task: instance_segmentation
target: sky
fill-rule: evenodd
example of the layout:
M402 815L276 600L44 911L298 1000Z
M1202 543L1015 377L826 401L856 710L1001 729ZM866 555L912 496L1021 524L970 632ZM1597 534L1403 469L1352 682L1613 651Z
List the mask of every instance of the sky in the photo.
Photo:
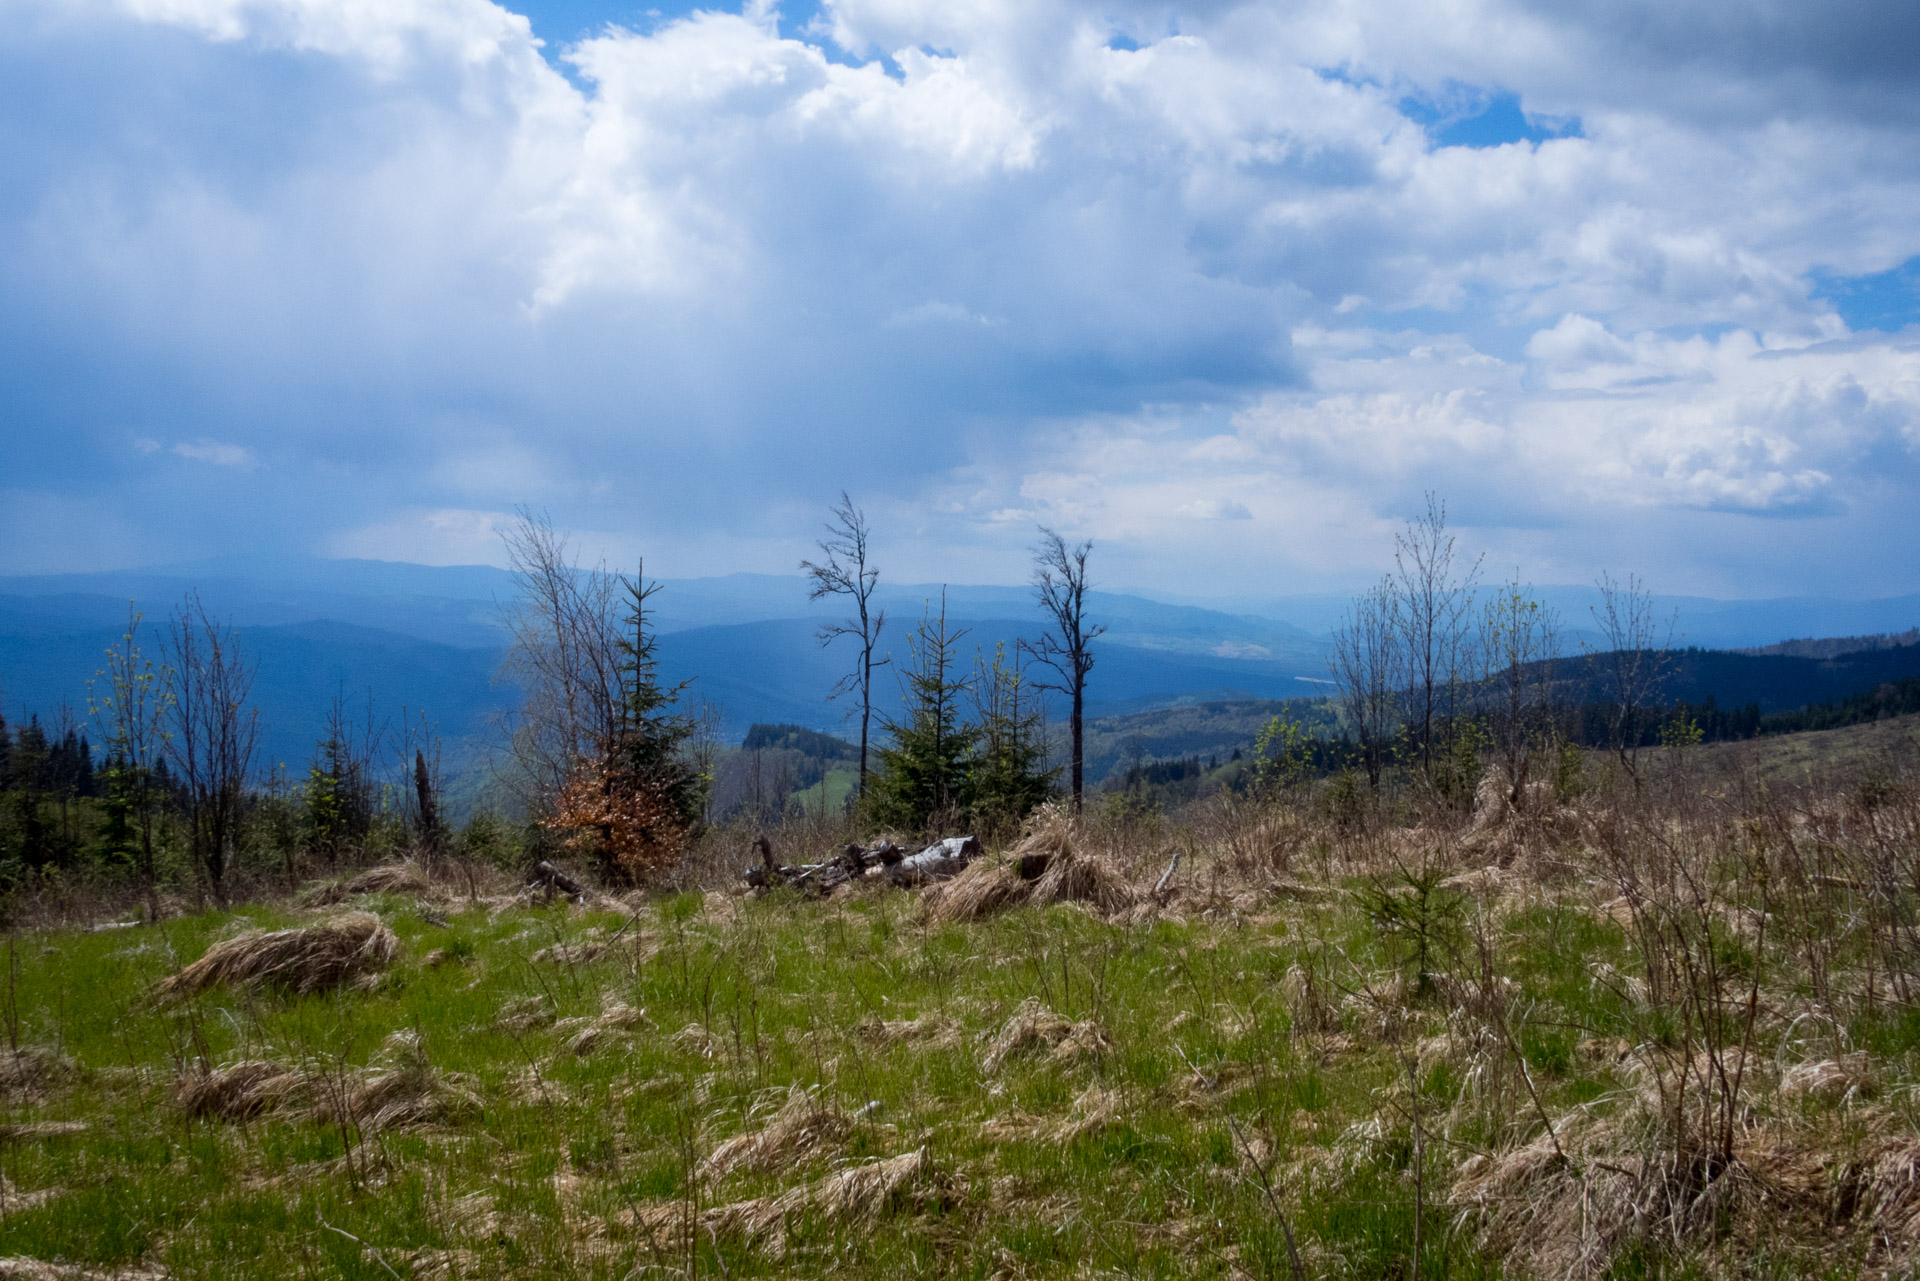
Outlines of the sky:
M519 506L545 512L585 550L668 577L794 570L843 488L867 511L882 569L899 581L1022 582L1038 525L1090 540L1103 586L1196 596L1351 590L1390 566L1394 534L1433 492L1492 574L1554 584L1638 572L1655 590L1732 597L1904 594L1920 581L1920 10L1909 2L1425 0L1196 1L824 0L723 9L546 0L520 10L479 0L3 0L0 31L0 573L110 569L247 553L498 564L501 528Z

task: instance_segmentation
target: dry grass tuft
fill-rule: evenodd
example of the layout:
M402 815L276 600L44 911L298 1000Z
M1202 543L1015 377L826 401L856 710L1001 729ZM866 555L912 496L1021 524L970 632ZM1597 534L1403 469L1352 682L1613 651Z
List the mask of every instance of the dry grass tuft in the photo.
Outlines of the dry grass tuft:
M356 1081L345 1097L351 1120L367 1133L454 1121L478 1111L478 1102L470 1092L441 1074L428 1062L423 1045L415 1034L404 1031L391 1034L383 1048L381 1069Z
M636 1207L615 1214L609 1226L637 1237L661 1255L684 1251L690 1229L701 1239L725 1237L763 1243L775 1256L785 1252L785 1225L792 1216L815 1211L837 1223L874 1222L891 1215L916 1212L950 1203L954 1191L924 1149L841 1169L819 1180L774 1196L711 1207L694 1215L688 1202L678 1201Z
M69 1079L77 1069L73 1062L54 1048L27 1045L10 1052L0 1053L0 1096L38 1096L48 1089Z
M0 1257L0 1281L165 1281L168 1275L164 1270L143 1265L119 1269L94 1269L63 1262L53 1262L20 1256ZM0 1197L12 1208L21 1208L16 1200ZM36 1192L23 1197L40 1196Z
M328 882L311 887L300 897L304 904L315 907L336 905L352 897L377 893L425 894L431 890L431 883L424 869L413 861L374 866L342 881Z
M174 1099L188 1117L195 1119L213 1118L243 1122L270 1111L277 1111L305 1102L307 1085L301 1074L274 1061L244 1060L178 1082Z
M571 966L587 964L598 958L605 950L604 945L597 941L589 939L573 943L557 943L543 948L533 953L530 959L537 962Z
M601 1014L590 1020L569 1020L563 1027L570 1025L573 1032L566 1047L576 1056L588 1056L609 1039L639 1027L652 1025L644 1010L613 999L606 1003Z
M1787 1099L1811 1098L1830 1103L1839 1103L1871 1095L1877 1086L1867 1054L1860 1052L1838 1059L1828 1059L1803 1062L1787 1070L1779 1082L1779 1093Z
M494 1029L512 1035L523 1035L528 1032L553 1025L556 1021L556 1016L550 1004L543 995L534 995L513 1001L501 1006L492 1024Z
M924 920L932 924L956 923L980 920L1027 901L1032 891L1032 884L1022 879L1016 864L1005 859L975 859L953 879L929 887L922 893L919 908Z
M187 996L221 984L273 985L298 994L320 991L374 975L391 963L400 948L397 937L374 914L361 912L343 915L312 926L274 931L251 931L213 945L202 958L159 983L157 991L164 996Z
M961 1039L960 1025L952 1019L931 1013L924 1013L911 1020L874 1020L861 1024L858 1030L863 1037L882 1044L910 1043L923 1045L933 1049L950 1049L959 1044Z
M1108 917L1131 909L1142 898L1105 859L1081 852L1076 843L1073 822L1064 807L1050 802L1029 817L1023 838L1001 859L975 861L950 881L926 889L919 902L923 919L933 924L979 920L1024 903L1043 905L1065 902L1085 903ZM1035 879L1025 879L1023 869L1042 868Z
M1091 1085L1075 1099L1068 1115L1050 1120L1017 1114L992 1118L980 1127L981 1136L1006 1144L1038 1142L1064 1144L1105 1129L1125 1115L1124 1101L1117 1091Z
M473 1094L433 1070L416 1035L401 1031L387 1038L377 1069L363 1073L291 1068L273 1061L245 1060L179 1082L175 1091L176 1102L190 1118L245 1121L267 1114L356 1125L365 1133L457 1120L478 1108Z
M0 1125L0 1143L20 1141L31 1141L83 1133L90 1128L87 1122L80 1121L40 1121Z
M696 1022L690 1022L669 1038L670 1044L683 1052L709 1059L714 1057L721 1044L709 1029Z
M795 1088L787 1095L779 1111L761 1128L726 1140L700 1165L700 1177L714 1182L739 1169L762 1174L787 1171L817 1157L840 1149L853 1125L840 1108L821 1099L816 1092Z
M989 1044L982 1066L984 1073L993 1074L1010 1058L1035 1049L1046 1048L1052 1061L1065 1063L1084 1057L1096 1057L1111 1050L1111 1043L1102 1029L1092 1021L1074 1022L1064 1018L1030 997L1019 1008Z
M1454 1201L1477 1217L1481 1245L1529 1275L1601 1276L1636 1243L1664 1251L1726 1243L1737 1259L1784 1233L1802 1241L1817 1240L1837 1226L1872 1244L1872 1275L1907 1275L1920 1258L1920 1140L1890 1124L1881 1143L1856 1160L1836 1162L1833 1135L1770 1126L1749 1130L1732 1161L1723 1165L1675 1151L1660 1139L1657 1117L1633 1110L1605 1117L1582 1111L1558 1118L1555 1131L1496 1156L1474 1156L1460 1167L1453 1186Z
M1069 851L1050 860L1046 870L1032 888L1031 901L1041 905L1066 902L1083 903L1108 916L1130 910L1140 897L1105 859Z
M932 1160L925 1146L905 1154L839 1170L808 1190L803 1204L809 1204L838 1220L873 1220L903 1208L920 1208L923 1203L912 1194L929 1192L936 1183Z

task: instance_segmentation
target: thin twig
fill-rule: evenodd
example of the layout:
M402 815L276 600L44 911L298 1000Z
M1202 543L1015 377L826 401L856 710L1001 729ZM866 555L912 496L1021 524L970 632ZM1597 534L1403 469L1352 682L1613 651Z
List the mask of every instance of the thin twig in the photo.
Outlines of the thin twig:
M316 1214L322 1227L351 1241L372 1255L382 1268L397 1281L403 1281L400 1275L384 1258L380 1251L356 1236L327 1222L322 1215Z
M1282 1230L1288 1252L1291 1271L1294 1281L1305 1281L1305 1272L1289 1220L1277 1197L1265 1167L1258 1160L1235 1119L1229 1113L1226 1118L1247 1160L1259 1178L1260 1185Z

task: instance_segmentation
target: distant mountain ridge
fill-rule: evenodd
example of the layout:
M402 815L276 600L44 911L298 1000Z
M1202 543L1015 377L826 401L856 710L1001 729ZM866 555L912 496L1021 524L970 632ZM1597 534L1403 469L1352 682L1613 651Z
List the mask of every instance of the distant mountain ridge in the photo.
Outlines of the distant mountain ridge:
M257 693L266 713L266 755L294 766L308 756L329 702L337 692L392 719L405 707L439 726L453 756L470 761L499 738L518 693L499 677L515 580L506 571L486 566L433 567L391 562L301 559L266 565L230 559L145 570L0 578L0 708L11 718L34 712L51 717L61 705L84 715L87 683L136 599L152 625L148 651L157 651L159 625L188 591L197 591L212 613L232 621L261 666ZM1090 601L1093 618L1106 626L1089 687L1091 713L1106 716L1209 703L1278 700L1322 692L1326 673L1326 634L1345 602L1333 597L1249 598L1207 604L1096 591ZM843 644L822 648L815 637L821 622L844 614L840 601L812 602L800 575L738 574L664 582L657 600L663 675L693 681L689 697L723 707L725 732L736 737L757 721L845 734L851 705L826 696L852 660ZM1773 678L1752 675L1742 662L1829 662L1823 642L1781 642L1781 637L1824 630L1806 620L1823 616L1811 602L1714 602L1662 597L1658 610L1691 609L1704 624L1679 616L1675 629L1687 644L1718 627L1736 644L1778 647L1778 654L1720 656L1705 664L1700 688L1720 682L1742 703ZM943 589L949 618L983 654L1039 634L1042 622L1030 587L951 584ZM941 585L883 583L877 600L890 615L882 649L904 657L906 631L923 611L939 608ZM1873 602L1826 602L1822 608L1839 620L1874 620L1859 635L1893 637L1920 621L1920 596ZM1573 625L1596 594L1581 588L1544 588L1539 593L1566 616L1570 641L1591 640ZM1223 714L1203 732L1215 736L1241 714ZM883 676L880 711L891 711L895 691ZM1815 698L1845 694L1838 676ZM1278 618L1258 610L1292 608L1297 614ZM1760 631L1770 617L1781 621L1779 631ZM1768 707L1789 705L1766 693Z
M1788 640L1771 645L1743 648L1734 652L1756 656L1780 656L1822 659L1831 659L1847 654L1888 649L1900 646L1920 645L1920 626L1901 633L1885 633L1874 635L1825 638L1804 638Z

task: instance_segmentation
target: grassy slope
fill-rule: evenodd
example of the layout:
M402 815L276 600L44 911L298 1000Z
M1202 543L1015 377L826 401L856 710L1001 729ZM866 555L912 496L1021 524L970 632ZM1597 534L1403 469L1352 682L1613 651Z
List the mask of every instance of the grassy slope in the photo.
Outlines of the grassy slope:
M1829 730L1788 734L1745 741L1710 744L1701 749L1706 760L1719 772L1729 775L1745 773L1774 785L1802 785L1827 777L1851 775L1880 766L1889 754L1920 741L1920 716L1910 715Z
M406 942L404 958L377 991L302 998L217 993L174 1010L145 998L147 986L241 921L216 915L170 922L157 931L18 938L23 1036L65 1048L81 1074L11 1108L10 1121L83 1120L86 1133L12 1143L0 1161L16 1190L60 1189L47 1203L0 1218L0 1254L122 1264L144 1259L189 1276L383 1276L379 1264L320 1220L376 1246L397 1269L444 1267L447 1249L464 1275L625 1275L652 1252L606 1224L621 1211L686 1193L688 1128L701 1155L799 1085L850 1113L877 1099L874 1118L855 1124L837 1159L856 1161L925 1147L951 1184L948 1206L861 1226L817 1220L794 1223L784 1260L722 1237L729 1275L917 1272L1066 1275L1088 1263L1134 1275L1222 1275L1274 1265L1281 1245L1226 1119L1233 1116L1257 1144L1331 1141L1396 1086L1393 1056L1291 1031L1281 994L1288 966L1327 945L1363 955L1372 944L1357 916L1121 929L1067 906L932 930L911 923L904 895L845 903L728 903L714 916L696 898L671 902L596 961L576 966L529 959L540 947L617 926L619 917L563 908L458 911L445 929L427 925L396 898L375 901ZM272 1120L188 1123L170 1100L174 1081L204 1058L366 1065L392 1031L416 1029L437 1069L470 1076L484 1108L462 1126L372 1137L350 1171L336 1127ZM1388 1269L1412 1209L1392 1173L1405 1152L1382 1163L1373 1193L1302 1211L1302 1230L1367 1273ZM1027 1000L1101 1028L1111 1051L1059 1061L1039 1050L984 1071L985 1044ZM566 1051L567 1029L501 1030L500 1010L533 1001L561 1016L592 1016L614 998L645 1008L650 1025L582 1058ZM700 1190L707 1201L735 1200L792 1187L829 1169L825 1159ZM923 1016L950 1038L888 1040L862 1027ZM459 938L474 948L466 962L426 968L422 956ZM1103 1122L1100 1091L1112 1091L1116 1116ZM243 919L278 925L280 915L249 911ZM1188 1062L1222 1085L1209 1094Z
M909 895L879 891L827 902L686 895L645 905L617 943L588 958L541 955L556 944L604 943L625 918L619 911L454 900L440 926L409 897L367 900L403 939L401 958L374 989L300 998L219 990L173 1007L147 996L152 984L238 927L312 919L265 907L106 933L17 932L7 1015L22 1044L56 1047L76 1069L8 1091L6 1123L85 1122L84 1132L0 1141L0 1253L205 1277L623 1276L687 1269L677 1236L635 1232L632 1220L691 1196L703 1207L796 1193L840 1170L925 1149L933 1169L870 1221L793 1204L781 1237L717 1227L697 1237L695 1267L707 1276L1285 1276L1289 1265L1262 1171L1297 1232L1310 1275L1405 1277L1419 1202L1423 1275L1490 1276L1548 1230L1525 1227L1590 1192L1598 1222L1610 1173L1639 1167L1636 1046L1666 1045L1674 1012L1635 994L1640 959L1610 884L1587 872L1522 874L1575 844L1552 835L1505 873L1432 891L1430 983L1420 983L1406 885L1383 870L1433 837L1353 838L1284 814L1202 834L1165 920L1108 922L1074 905L1026 908L968 924L924 925ZM1865 930L1799 928L1855 900L1841 876L1804 909L1773 901L1756 1059L1743 1104L1751 1173L1712 1219L1673 1256L1613 1247L1611 1274L1860 1275L1886 1262L1878 1232L1842 1231L1889 1139L1914 1134L1920 1017L1874 976ZM393 1033L417 1034L433 1067L479 1099L478 1111L447 1124L367 1134L283 1116L190 1122L175 1101L176 1083L213 1065L267 1058L342 1080L379 1064ZM693 1170L728 1138L757 1131L797 1088L835 1121L820 1149L706 1182ZM1146 885L1180 833L1152 824L1094 835ZM1056 1013L1071 1029L989 1065L994 1041L1024 1010ZM1795 1066L1832 1055L1852 1067L1845 1096L1783 1090ZM1868 974L1866 1002L1835 996L1814 1023L1800 948L1820 948L1826 980L1844 988ZM613 1001L645 1010L645 1021L577 1055L569 1042ZM1713 952L1742 1006L1752 937L1717 924ZM1551 1115L1583 1183L1542 1154ZM1740 921L1739 885L1703 919ZM1504 1032L1488 1021L1484 993L1498 993ZM1489 1164L1523 1173L1489 1183L1474 1172ZM1599 1157L1577 1146L1612 1132ZM1462 846L1459 866L1493 856Z

